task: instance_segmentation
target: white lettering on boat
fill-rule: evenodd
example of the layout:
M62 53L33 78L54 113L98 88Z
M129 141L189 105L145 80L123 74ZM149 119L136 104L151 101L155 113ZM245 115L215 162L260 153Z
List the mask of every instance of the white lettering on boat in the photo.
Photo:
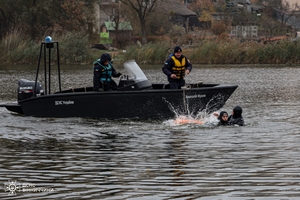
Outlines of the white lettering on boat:
M55 105L68 105L75 104L74 101L68 100L70 101L55 101Z
M193 98L205 98L206 96L206 94L197 94L193 95L186 95L187 100L188 99Z
M34 88L32 86L28 86L26 87L19 87L20 90L29 90Z

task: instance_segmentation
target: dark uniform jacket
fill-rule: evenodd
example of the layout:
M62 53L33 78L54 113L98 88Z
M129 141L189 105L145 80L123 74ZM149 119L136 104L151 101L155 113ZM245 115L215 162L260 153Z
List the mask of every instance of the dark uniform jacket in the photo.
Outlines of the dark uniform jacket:
M173 80L170 76L172 75L170 74L176 74L178 80L179 79L184 79L186 69L187 71L188 69L191 73L192 67L192 65L187 58L183 55L178 59L176 58L174 54L167 59L162 69L163 73L167 75L168 79L168 81L172 81Z
M101 58L97 60L93 63L93 68L94 74L93 81L94 91L98 91L102 89L107 90L116 90L117 88L117 86L115 82L110 78L113 77L118 77L122 74L121 73L117 73L115 69L113 67L110 62L111 60L111 58L109 54L105 53L106 54L102 54ZM104 65L104 62L108 60L109 61L108 65Z

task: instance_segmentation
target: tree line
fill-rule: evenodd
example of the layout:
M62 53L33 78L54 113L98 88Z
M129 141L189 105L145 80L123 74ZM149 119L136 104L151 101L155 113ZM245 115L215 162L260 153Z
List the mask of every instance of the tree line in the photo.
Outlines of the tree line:
M118 24L122 21L130 21L133 25L135 34L142 36L142 43L147 44L147 35L165 35L172 31L172 24L169 20L171 14L159 9L164 1L160 0L117 0L115 1L103 0L15 0L0 0L0 40L11 32L16 31L34 40L40 40L42 36L55 34L59 35L68 32L77 31L83 31L91 35L95 29L96 22L95 9L96 4L101 7L105 1L109 6L101 8L115 24L118 33ZM211 14L220 12L225 14L222 22L224 27L221 31L226 31L226 27L235 24L243 24L252 23L260 24L263 31L267 31L272 35L276 30L276 23L271 22L272 12L270 9L265 9L261 19L248 14L244 12L228 9L226 5L230 0L223 1L203 0L195 0L189 8L196 13L201 21L214 21ZM269 5L272 10L276 10L281 14L281 23L283 26L290 17L294 16L298 17L300 8L298 4L290 5L287 1L271 0L265 0ZM285 15L291 8L290 15Z
M71 0L12 0L0 0L0 39L11 33L16 31L23 34L20 35L30 37L34 40L40 40L41 36L48 35L54 32L57 34L70 31L81 31L83 28L88 30L89 24L93 23L94 19L94 4L96 0L81 1Z
M265 10L261 18L242 10L238 12L226 9L226 2L213 3L213 0L198 0L191 6L203 21L212 20L211 13L224 11L224 20L213 23L211 30L216 37L208 38L198 30L191 34L181 25L171 23L169 17L172 13L160 11L160 5L163 0L121 0L117 1L102 0L8 0L0 0L0 63L10 63L29 64L35 62L40 42L46 35L50 35L57 41L61 42L60 48L62 48L61 63L89 63L98 56L99 52L91 50L90 45L92 41L91 34L99 37L98 33L93 33L96 22L95 11L95 6L102 6L104 1L108 3L113 10L103 8L111 20L117 24L122 21L128 21L133 25L134 35L141 35L143 46L119 46L124 49L128 49L126 53L114 54L116 60L122 60L133 57L144 63L158 63L165 59L175 45L188 46L186 54L196 63L274 63L298 62L298 56L293 52L298 52L298 42L284 41L278 49L279 44L261 45L244 42L238 45L241 41L228 38L227 26L242 24L257 24L260 32L271 37L273 33L281 34L287 30L283 21L279 22L271 19L273 9ZM270 5L280 10L286 9L288 5L269 0ZM295 11L292 16L298 16ZM233 54L236 47L238 51ZM300 8L295 4L295 9ZM227 53L232 53L229 57ZM226 47L226 51L222 51Z

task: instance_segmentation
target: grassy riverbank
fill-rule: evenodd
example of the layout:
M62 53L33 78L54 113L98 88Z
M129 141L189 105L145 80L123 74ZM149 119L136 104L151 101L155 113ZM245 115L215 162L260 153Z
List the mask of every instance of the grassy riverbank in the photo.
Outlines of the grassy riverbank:
M300 41L292 41L289 39L279 41L275 43L264 44L252 41L246 42L241 42L235 39L230 39L220 40L217 39L213 40L201 40L193 42L193 46L182 45L183 52L190 60L194 64L296 64L300 63ZM12 33L0 41L0 64L37 64L40 49L40 42L35 42L28 38L23 38L19 33ZM92 49L88 37L76 32L72 32L56 38L52 37L55 41L59 41L60 59L60 64L90 64L104 52L96 49ZM125 49L127 51L119 50L109 52L111 53L115 63L121 63L127 60L134 59L141 64L162 64L168 56L173 51L174 45L170 45L170 41L160 41L142 46L136 45L130 46Z
M202 40L197 45L193 45L193 47L182 47L184 55L188 57L192 63L197 64L295 64L300 63L300 41L283 40L275 43L265 44L252 41L242 43L237 40L232 39L230 40L224 40L220 41L216 40L213 41L209 40ZM124 56L124 58L135 58L139 63L158 64L162 63L172 51L173 49L169 48L166 43L158 43L156 44L146 45L141 48L137 47L130 47Z

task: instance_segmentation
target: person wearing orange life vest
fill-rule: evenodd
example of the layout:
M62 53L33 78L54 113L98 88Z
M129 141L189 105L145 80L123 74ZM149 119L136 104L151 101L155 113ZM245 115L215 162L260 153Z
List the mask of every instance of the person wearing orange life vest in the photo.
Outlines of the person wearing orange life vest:
M163 73L168 77L169 84L171 89L181 89L181 87L185 85L185 82L184 77L190 73L192 69L192 65L187 58L182 53L182 49L178 46L177 45L174 49L174 53L171 55L169 57L166 61L162 69Z

